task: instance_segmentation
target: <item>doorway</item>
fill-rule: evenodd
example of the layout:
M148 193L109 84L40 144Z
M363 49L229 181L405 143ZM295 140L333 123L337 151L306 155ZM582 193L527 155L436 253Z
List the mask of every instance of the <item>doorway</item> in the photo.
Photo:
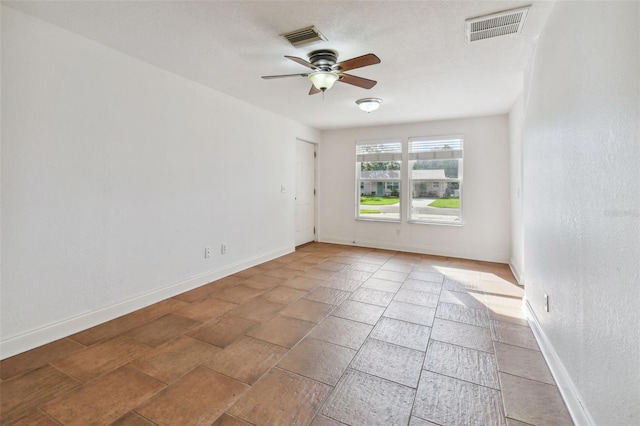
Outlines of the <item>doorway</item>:
M300 140L296 140L296 172L295 195L295 247L315 240L315 179L315 144Z

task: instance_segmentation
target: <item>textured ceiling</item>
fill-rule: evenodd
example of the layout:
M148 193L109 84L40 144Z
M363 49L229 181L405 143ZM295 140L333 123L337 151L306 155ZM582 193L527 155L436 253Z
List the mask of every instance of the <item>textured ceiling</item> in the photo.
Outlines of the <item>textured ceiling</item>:
M314 1L3 1L3 4L87 37L131 56L251 103L319 129L365 126L507 113L522 89L524 69L534 50L536 40L554 4L549 1L520 2L516 1ZM349 72L379 82L373 89L367 90L339 83L323 95L308 96L310 83L302 77L263 81L261 75L303 73L308 69L286 59L284 54L306 58L309 51L321 48L335 49L342 60L374 52L382 63ZM532 5L522 33L468 44L464 43L464 19L516 7ZM302 48L293 48L279 34L314 24L329 40ZM369 114L358 111L354 101L363 97L380 97L384 101L379 111Z

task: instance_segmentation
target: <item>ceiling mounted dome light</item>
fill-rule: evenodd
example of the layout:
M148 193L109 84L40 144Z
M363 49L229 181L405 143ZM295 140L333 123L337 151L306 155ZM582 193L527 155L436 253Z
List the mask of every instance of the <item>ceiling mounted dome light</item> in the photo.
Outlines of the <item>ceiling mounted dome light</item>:
M369 113L373 111L377 110L382 102L382 99L378 98L364 98L356 101L356 103L360 109L361 110L366 112Z
M339 78L338 74L334 72L328 71L317 71L308 75L308 78L317 89L323 92L326 90L330 89L333 85Z

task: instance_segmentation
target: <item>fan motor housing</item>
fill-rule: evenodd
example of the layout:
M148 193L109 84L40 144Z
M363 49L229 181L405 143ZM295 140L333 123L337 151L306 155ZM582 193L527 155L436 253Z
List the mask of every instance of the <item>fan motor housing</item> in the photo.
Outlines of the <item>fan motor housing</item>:
M337 60L337 52L330 50L318 50L310 52L308 55L311 64L312 64L318 68L324 70L330 70L332 66L336 64Z

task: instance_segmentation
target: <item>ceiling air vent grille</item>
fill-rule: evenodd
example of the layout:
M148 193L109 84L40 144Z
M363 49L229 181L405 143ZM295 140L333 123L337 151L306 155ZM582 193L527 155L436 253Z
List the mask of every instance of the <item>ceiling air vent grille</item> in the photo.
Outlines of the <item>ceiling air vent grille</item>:
M289 32L281 35L295 47L299 47L304 46L321 41L326 41L327 39L313 26Z
M504 11L479 17L467 19L465 22L465 31L466 43L469 43L495 37L511 34L520 33L526 19L530 6Z

